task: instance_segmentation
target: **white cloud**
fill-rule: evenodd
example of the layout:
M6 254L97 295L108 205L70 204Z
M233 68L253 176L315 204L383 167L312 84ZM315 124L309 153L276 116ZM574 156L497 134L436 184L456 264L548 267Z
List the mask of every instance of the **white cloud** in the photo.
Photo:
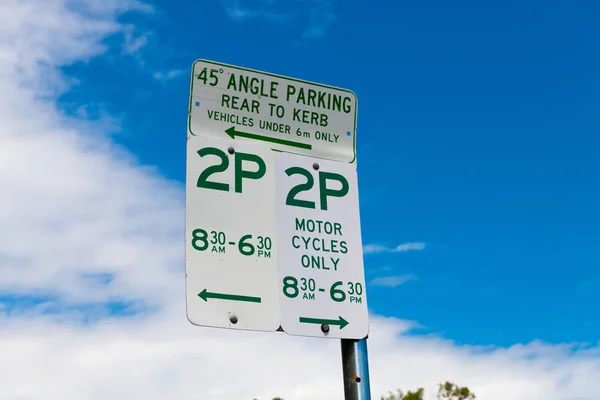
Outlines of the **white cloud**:
M377 277L371 280L370 284L374 286L391 287L396 287L408 282L417 279L412 275L398 275L396 276L387 276Z
M150 400L178 399L191 400L270 399L276 395L288 400L339 400L343 399L339 341L298 338L279 333L236 332L194 327L187 323L180 301L175 312L154 318L124 322L107 322L94 328L59 325L43 319L25 317L0 324L0 376L0 400L21 398L53 400L72 399L91 400L144 398ZM432 394L437 383L446 379L467 385L475 391L480 400L540 400L597 400L600 389L600 348L579 349L536 343L504 349L488 349L457 345L437 338L406 335L409 324L402 321L374 318L369 343L372 392L374 399L394 388L410 389L423 386Z
M71 83L61 76L57 66L103 53L102 39L125 29L114 20L123 3L93 0L78 3L89 8L83 15L72 10L66 0L5 0L0 3L0 247L0 292L27 295L52 293L59 298L16 312L13 305L0 303L0 400L91 400L100 399L195 400L268 399L279 394L287 400L334 400L342 398L339 341L296 338L279 333L268 334L206 329L191 326L185 317L183 255L183 192L180 184L163 179L155 169L139 165L131 155L112 144L102 130L105 125L67 118L58 112L53 99ZM373 317L369 345L373 397L396 388L411 389L422 385L432 391L437 382L448 379L470 386L483 400L594 400L600 391L600 348L577 348L539 343L488 349L456 345L438 338L406 335L410 322ZM159 312L83 325L81 312L67 307L89 302L101 302L116 298L150 302ZM49 316L49 309L65 311Z
M170 70L166 72L158 72L154 73L153 77L157 80L160 81L167 81L180 76L186 72L183 70Z
M182 193L177 184L167 182L150 168L139 166L132 157L93 130L94 125L60 116L52 100L68 87L56 67L80 58L89 58L104 51L100 43L104 37L122 30L108 10L85 16L71 11L63 0L38 2L3 2L0 6L0 16L11 24L0 23L0 51L6 62L0 64L0 148L2 152L0 159L0 218L2 229L0 233L0 291L49 293L64 296L70 301L103 301L114 297L155 299L150 293L172 290L175 296L183 257L176 246L168 245L179 240L183 218ZM115 275L112 283L91 288L83 285L83 273L109 273ZM46 100L39 99L38 93L43 93Z
M371 244L363 246L363 252L366 254L389 253L392 252L404 252L418 250L422 250L426 248L426 244L421 242L410 242L398 245L395 247L388 247L384 245L376 244Z
M247 9L241 8L236 5L236 6L225 8L226 14L231 18L235 20L241 21L246 19L258 17L260 13Z
M328 0L314 0L314 4L309 11L309 22L303 34L303 37L308 38L317 38L323 36L326 32L326 31L337 19L331 8L331 2Z
M150 14L153 14L155 11L154 7L150 4L135 0L132 0L128 2L120 2L126 7L128 7L126 9L131 11L133 10Z
M312 0L295 4L285 3L280 1L270 0L220 0L228 17L236 21L240 22L252 19L263 19L270 22L285 24L286 27L293 23L298 23L302 31L301 36L306 39L312 39L322 37L326 32L337 19L332 10L331 2L328 0Z
M220 0L227 16L234 20L239 22L251 19L260 18L272 22L278 22L280 23L289 22L293 17L294 12L284 12L277 9L278 3L272 0Z
M124 29L124 34L125 40L123 44L123 54L130 55L135 55L144 47L148 44L148 40L151 35L151 32L145 32L141 34L136 34L134 25L129 25Z

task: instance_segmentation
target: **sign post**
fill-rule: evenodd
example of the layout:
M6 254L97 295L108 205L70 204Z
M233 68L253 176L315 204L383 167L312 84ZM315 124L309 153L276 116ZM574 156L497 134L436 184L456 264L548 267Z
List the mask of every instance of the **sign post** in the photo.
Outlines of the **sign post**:
M369 325L363 261L356 160L357 97L348 90L211 61L197 60L192 67L188 116L186 186L186 305L188 321L199 326L260 331L283 331L290 335L341 339L344 373L352 374L359 398L346 392L346 399L367 400L369 389L366 346Z
M344 396L345 400L371 400L370 383L368 360L367 338L359 340L347 339L341 339L341 348L343 373L344 391Z

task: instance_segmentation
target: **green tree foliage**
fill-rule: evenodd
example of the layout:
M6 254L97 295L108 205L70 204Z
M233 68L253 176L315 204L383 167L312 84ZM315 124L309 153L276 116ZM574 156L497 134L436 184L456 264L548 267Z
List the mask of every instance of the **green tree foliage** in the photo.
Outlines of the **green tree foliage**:
M437 396L437 400L473 400L477 397L466 387L461 387L453 383L447 381L439 385ZM405 394L399 389L396 394L390 392L388 396L382 396L380 400L423 400L424 392L424 388L419 388L414 392L410 391Z
M447 381L439 385L437 396L437 400L475 400L476 398L475 394L466 387L461 387L453 383ZM389 392L389 395L381 397L381 400L424 400L424 388L418 388L415 392L409 391L405 393L398 389L396 393ZM283 400L283 398L277 397L271 400Z
M467 387L460 387L450 382L446 381L445 383L439 385L439 387L437 396L439 400L473 400L476 398L475 394L470 391Z
M397 395L390 392L388 396L382 396L380 400L423 400L424 390L423 388L419 388L414 392L410 391L405 394L400 390L397 390Z

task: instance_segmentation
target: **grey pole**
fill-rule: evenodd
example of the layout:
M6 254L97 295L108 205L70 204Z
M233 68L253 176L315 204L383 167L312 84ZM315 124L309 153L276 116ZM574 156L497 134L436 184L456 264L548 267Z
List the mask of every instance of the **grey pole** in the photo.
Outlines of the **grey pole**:
M365 338L360 340L344 339L341 340L341 347L343 372L344 392L344 400L371 400L367 345L367 339Z

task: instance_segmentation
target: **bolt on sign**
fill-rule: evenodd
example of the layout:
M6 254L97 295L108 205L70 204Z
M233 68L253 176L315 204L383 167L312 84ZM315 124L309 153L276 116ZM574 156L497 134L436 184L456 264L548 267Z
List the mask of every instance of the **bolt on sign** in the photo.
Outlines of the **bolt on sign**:
M356 159L356 131L357 99L352 91L211 61L197 60L192 67L188 117L186 185L186 304L188 319L193 325L257 331L283 331L292 335L328 338L363 339L369 330L359 211Z

